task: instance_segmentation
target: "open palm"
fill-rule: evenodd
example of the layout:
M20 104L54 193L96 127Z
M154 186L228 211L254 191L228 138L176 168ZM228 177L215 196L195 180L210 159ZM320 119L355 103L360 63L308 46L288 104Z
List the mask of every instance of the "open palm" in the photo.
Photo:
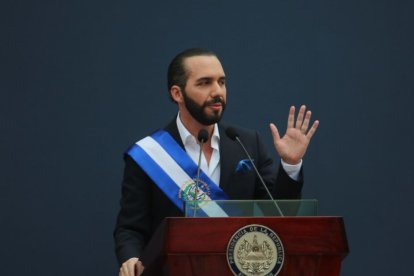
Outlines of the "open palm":
M305 154L308 147L309 143L317 128L320 122L316 120L313 124L309 130L309 126L311 115L311 111L307 111L305 115L306 106L302 105L298 113L297 119L295 123L295 108L293 105L290 109L289 112L287 128L285 135L281 138L276 126L272 123L270 126L273 138L273 142L276 150L283 161L289 164L298 164Z

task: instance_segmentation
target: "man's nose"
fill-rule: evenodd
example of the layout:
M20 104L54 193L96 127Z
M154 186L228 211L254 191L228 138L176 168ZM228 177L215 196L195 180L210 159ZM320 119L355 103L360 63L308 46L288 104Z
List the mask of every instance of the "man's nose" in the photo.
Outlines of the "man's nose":
M220 82L215 82L212 89L212 94L213 98L215 96L223 96L225 91L225 86L219 83Z

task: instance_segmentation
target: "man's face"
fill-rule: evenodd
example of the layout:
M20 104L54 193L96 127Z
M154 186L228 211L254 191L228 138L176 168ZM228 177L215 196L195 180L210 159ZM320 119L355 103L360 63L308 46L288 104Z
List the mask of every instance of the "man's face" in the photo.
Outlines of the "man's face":
M215 56L196 56L185 59L184 64L188 78L184 91L182 91L185 107L192 117L201 124L206 125L210 125L219 122L225 109L226 103L226 95L225 74L220 62Z

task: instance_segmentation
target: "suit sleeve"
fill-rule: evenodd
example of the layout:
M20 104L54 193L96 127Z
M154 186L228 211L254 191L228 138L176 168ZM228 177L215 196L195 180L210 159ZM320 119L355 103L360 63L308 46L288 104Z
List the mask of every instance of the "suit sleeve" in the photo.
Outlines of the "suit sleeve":
M150 205L151 195L150 180L143 170L134 162L130 156L124 155L125 164L124 175L122 185L122 197L120 203L121 207L114 232L115 249L118 260L120 264L132 257L140 257L144 247L151 236L150 229Z
M257 132L256 131L257 153L257 157L258 161L257 163L259 172L260 172L268 188L272 195L276 199L301 199L301 192L303 185L303 169L301 169L298 182L289 177L279 162L278 170L276 171L274 167L272 158L269 155L264 145ZM259 179L257 179L256 184L255 194L255 198L268 199L268 196L264 188Z

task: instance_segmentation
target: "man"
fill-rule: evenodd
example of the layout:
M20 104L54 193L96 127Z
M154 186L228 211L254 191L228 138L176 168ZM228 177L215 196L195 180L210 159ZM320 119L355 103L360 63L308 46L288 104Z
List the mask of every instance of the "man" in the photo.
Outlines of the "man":
M189 49L176 56L170 64L168 72L168 86L171 99L178 105L178 116L161 131L139 141L125 155L125 169L122 190L121 208L114 233L117 256L121 266L119 275L139 275L144 271L144 266L139 259L152 234L164 217L183 216L183 210L175 192L171 192L173 186L164 187L167 178L157 179L168 169L163 163L168 157L159 158L158 153L151 153L153 147L146 145L161 137L167 137L168 142L165 151L169 151L169 147L177 147L181 155L177 157L171 155L173 161L181 164L179 159L192 158L194 166L198 161L198 154L200 147L197 139L200 129L206 129L209 138L203 147L201 167L212 189L218 189L226 199L239 199L268 198L254 171L238 170L238 164L246 158L239 145L228 137L225 132L229 125L220 122L226 106L226 77L220 61L213 52L203 49ZM273 168L272 162L256 132L235 127L238 135L247 148L265 181L275 198L299 198L303 184L302 171L302 160L311 138L315 132L319 123L317 120L309 129L311 113L303 105L299 111L295 122L295 107L290 107L286 134L281 138L275 124L270 124L275 148L282 160L278 171ZM175 171L172 172L171 178L175 178ZM179 165L176 170L182 171ZM151 161L158 165L152 165Z

